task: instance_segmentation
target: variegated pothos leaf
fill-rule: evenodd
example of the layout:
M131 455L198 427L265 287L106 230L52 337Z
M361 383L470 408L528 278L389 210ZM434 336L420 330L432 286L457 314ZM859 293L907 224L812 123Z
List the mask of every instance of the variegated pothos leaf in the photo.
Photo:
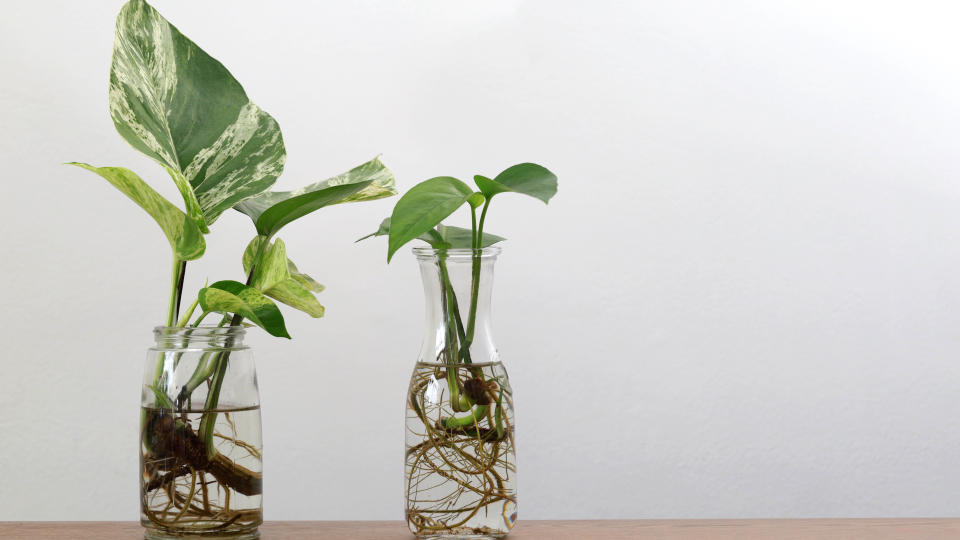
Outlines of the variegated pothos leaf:
M287 258L284 243L278 238L271 244L266 236L257 236L248 245L243 256L244 272L249 274L253 269L252 285L267 296L317 318L324 315L325 310L313 294L323 291L324 287L309 276L298 271L294 263Z
M379 199L396 194L395 181L393 174L377 157L337 176L293 191L285 192L266 192L241 202L234 208L252 218L259 234L269 237L276 233L285 225L292 221L323 207L338 204Z
M257 289L232 280L221 280L201 289L198 295L199 304L205 312L231 313L245 318L264 329L273 336L290 338L285 326L282 314L277 306Z
M242 87L222 64L207 54L179 31L143 0L132 0L123 6L117 19L115 41L110 76L110 113L118 132L133 146L158 162L168 170L184 197L188 213L197 220L203 230L228 208L269 188L283 170L285 151L279 126L273 118L248 99Z
M86 169L99 175L145 210L159 225L167 238L176 259L182 261L192 260L202 257L206 247L203 235L196 223L182 211L154 190L136 174L128 169L120 167L96 167L83 163L73 162L68 164Z

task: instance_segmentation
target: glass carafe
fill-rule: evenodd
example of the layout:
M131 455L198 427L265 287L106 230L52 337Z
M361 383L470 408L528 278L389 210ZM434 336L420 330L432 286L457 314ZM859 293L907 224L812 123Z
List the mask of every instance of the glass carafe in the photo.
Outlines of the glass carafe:
M426 297L426 329L421 351L411 379L406 402L406 457L405 461L406 519L410 530L419 538L499 538L508 534L517 520L515 429L512 388L491 336L490 309L493 267L500 250L497 246L480 250L414 248L419 263Z

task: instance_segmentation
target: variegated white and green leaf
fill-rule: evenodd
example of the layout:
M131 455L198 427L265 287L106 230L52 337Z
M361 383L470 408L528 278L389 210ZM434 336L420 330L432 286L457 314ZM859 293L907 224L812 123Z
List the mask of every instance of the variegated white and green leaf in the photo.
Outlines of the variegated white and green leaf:
M295 280L291 279L279 283L267 291L266 295L282 303L308 314L312 317L317 318L323 317L325 310L324 306L320 304L312 292Z
M96 167L83 163L74 162L69 164L83 168L99 175L140 206L156 221L166 236L176 258L181 261L193 260L202 256L206 247L204 237L197 224L182 211L154 190L136 174L126 168L116 167Z
M396 194L394 174L377 158L337 176L290 192L266 192L241 202L234 208L252 218L259 234L270 237L275 234L285 225L318 209L335 204L373 200Z
M252 275L250 281L250 285L262 291L267 291L277 284L291 278L288 268L288 260L286 254L285 244L279 239L272 243L265 242L265 237L257 236L248 246L243 255L243 261L245 273L249 274L252 268Z
M298 271L294 263L287 258L284 243L279 238L271 244L266 236L257 236L250 243L244 252L243 261L244 272L248 274L253 270L252 285L268 296L314 317L323 317L325 309L313 295L322 291L323 287L309 276Z
M200 305L205 312L211 312L230 313L244 317L276 337L290 337L286 329L282 314L277 306L256 289L233 280L223 280L212 284L200 290L198 297Z
M110 112L117 130L129 143L167 168L185 199L188 211L203 230L228 208L269 188L283 170L285 151L279 126L273 118L248 99L242 87L222 64L207 54L179 31L143 0L132 0L123 6L118 16L110 80Z

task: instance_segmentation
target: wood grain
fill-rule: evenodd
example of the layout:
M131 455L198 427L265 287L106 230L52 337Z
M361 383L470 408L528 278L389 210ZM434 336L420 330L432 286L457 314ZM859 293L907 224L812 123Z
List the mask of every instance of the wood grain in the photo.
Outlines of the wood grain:
M960 519L811 519L807 520L607 520L585 521L522 521L510 536L509 540L718 540L739 539L782 540L935 540L960 538ZM268 522L261 527L262 539L267 540L408 540L413 539L402 522L384 521L294 521L290 522ZM142 538L142 529L136 522L0 522L0 538L40 540L121 540Z

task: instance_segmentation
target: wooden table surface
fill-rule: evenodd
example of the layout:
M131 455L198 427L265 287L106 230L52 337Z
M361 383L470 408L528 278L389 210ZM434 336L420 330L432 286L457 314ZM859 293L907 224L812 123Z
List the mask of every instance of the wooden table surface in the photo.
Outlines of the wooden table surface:
M796 540L862 540L931 540L960 538L960 519L804 519L799 520L608 520L586 521L522 521L509 536L510 540L641 540L645 539L710 540L745 539ZM414 537L408 533L404 524L398 521L290 521L284 522L267 522L261 527L262 539L267 540L410 540ZM143 533L138 523L128 522L0 522L0 539L86 540L141 539Z

